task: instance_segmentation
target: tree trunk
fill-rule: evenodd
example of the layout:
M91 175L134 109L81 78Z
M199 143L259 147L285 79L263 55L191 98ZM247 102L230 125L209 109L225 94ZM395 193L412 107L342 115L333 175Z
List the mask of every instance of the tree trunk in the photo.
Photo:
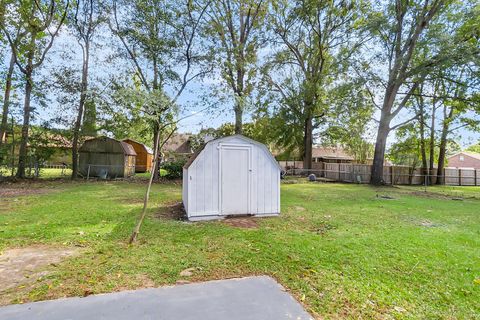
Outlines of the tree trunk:
M159 155L161 151L157 146L157 142L161 140L159 139L158 135L160 134L159 130L159 126L160 125L156 124L154 125L153 146L154 150L158 150L158 152L156 156L154 155L152 168L152 172L151 173L153 177L153 181L159 181L160 179L160 170L161 160Z
M374 156L372 167L371 178L371 184L375 185L379 185L384 184L383 173L384 164L386 147L387 138L389 133L389 123L385 122L380 122L380 124L377 133Z
M437 174L437 179L436 183L439 184L444 184L445 178L443 175L444 163L445 162L446 148L447 138L446 140L447 135L443 129L441 139L439 151L438 165Z
M303 168L306 169L312 169L312 157L313 135L313 120L312 116L308 116L305 120L304 127L304 142L303 163Z
M385 93L379 125L377 132L373 163L371 173L371 179L370 183L374 185L379 185L384 184L383 171L387 139L390 131L390 123L392 119L391 112L399 87L394 80L390 80Z
M433 172L434 166L434 162L435 142L435 117L436 109L434 105L432 109L431 123L430 132L429 151L430 155L429 160L429 173Z
M439 184L443 184L445 183L444 170L446 155L446 150L447 140L449 129L450 120L453 115L453 108L452 106L448 115L444 120L443 123L439 149L438 165L437 174L437 179L436 183Z
M84 114L84 110L85 102L87 98L88 82L89 54L89 43L87 42L84 49L83 54L83 61L82 74L81 89L80 98L77 116L76 121L74 126L72 146L72 174L71 178L76 180L78 173L78 145L82 120Z
M235 134L243 134L242 121L243 112L243 108L241 102L239 101L237 101L234 109L235 115Z
M424 110L423 105L420 109L420 124L419 122L420 128L420 148L421 152L422 168L422 174L426 174L427 165L426 146L425 136L425 132L424 113L423 115Z
M16 176L18 178L25 178L25 173L27 157L27 148L29 132L30 111L30 104L31 94L33 85L32 72L32 68L30 64L27 68L25 89L24 112L23 123L21 133L21 140L20 144L18 166Z
M6 135L8 123L8 116L10 97L11 88L12 84L12 80L15 63L15 57L13 53L12 53L10 61L9 68L7 72L5 90L4 95L4 99L2 117L2 121L0 125L0 147L4 141L6 143Z

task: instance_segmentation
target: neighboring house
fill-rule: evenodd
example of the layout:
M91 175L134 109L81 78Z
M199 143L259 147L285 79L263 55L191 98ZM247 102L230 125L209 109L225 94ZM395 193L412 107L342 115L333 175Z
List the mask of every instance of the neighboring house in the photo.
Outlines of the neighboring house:
M354 162L354 158L350 155L341 147L330 147L314 146L312 152L312 162L339 163L350 163Z
M72 160L71 161L71 156L72 142L65 137L59 134L51 133L47 132L37 136L31 137L29 142L28 147L30 151L34 150L34 151L37 156L42 155L46 156L46 162L53 164L60 164L64 163L70 165Z
M480 169L480 154L471 152L467 152L463 151L458 153L457 153L447 158L448 163L448 167L463 168L469 168Z
M180 159L184 159L188 157L193 154L191 142L192 135L190 134L179 133L171 136L169 140L164 144L162 151L164 155L164 159L167 161L177 160Z

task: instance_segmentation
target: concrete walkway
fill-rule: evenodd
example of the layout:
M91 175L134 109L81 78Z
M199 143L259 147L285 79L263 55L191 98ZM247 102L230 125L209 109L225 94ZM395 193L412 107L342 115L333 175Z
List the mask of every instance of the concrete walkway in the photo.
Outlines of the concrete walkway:
M159 288L130 291L90 296L83 298L71 298L9 306L0 308L0 320L28 319L43 320L78 320L82 319L121 320L125 319L140 320L148 319L175 320L277 320L290 319L303 320L312 318L293 297L284 291L283 287L270 277L262 276L236 279L214 281Z

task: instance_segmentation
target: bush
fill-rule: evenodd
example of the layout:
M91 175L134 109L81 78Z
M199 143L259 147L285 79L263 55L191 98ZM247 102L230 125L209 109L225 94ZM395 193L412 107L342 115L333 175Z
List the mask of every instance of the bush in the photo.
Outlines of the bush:
M161 169L165 169L166 173L164 177L171 180L174 179L178 179L182 178L183 172L183 167L186 162L186 158L181 160L171 161L163 163L161 167Z

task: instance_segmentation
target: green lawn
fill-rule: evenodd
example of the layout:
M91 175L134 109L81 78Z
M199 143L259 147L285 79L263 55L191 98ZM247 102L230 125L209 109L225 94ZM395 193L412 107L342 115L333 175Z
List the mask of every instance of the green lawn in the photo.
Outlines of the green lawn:
M136 288L149 284L160 285L174 283L181 278L179 273L186 268L197 267L190 281L197 281L258 274L267 274L277 279L316 316L324 318L363 318L478 319L480 315L480 189L432 189L432 193L425 193L421 187L377 188L360 185L332 184L286 184L282 186L282 215L278 218L258 219L259 229L242 229L229 226L222 222L187 223L159 216L169 210L169 205L181 200L181 186L177 184L158 184L153 187L151 208L137 245L125 245L141 207L145 183L123 182L103 182L77 183L52 181L30 186L49 191L43 194L0 199L0 250L37 243L81 247L81 254L49 268L52 272L38 281L32 287L18 288L0 293L12 303ZM459 197L459 192L477 197L468 197L463 200L452 200L452 196Z

